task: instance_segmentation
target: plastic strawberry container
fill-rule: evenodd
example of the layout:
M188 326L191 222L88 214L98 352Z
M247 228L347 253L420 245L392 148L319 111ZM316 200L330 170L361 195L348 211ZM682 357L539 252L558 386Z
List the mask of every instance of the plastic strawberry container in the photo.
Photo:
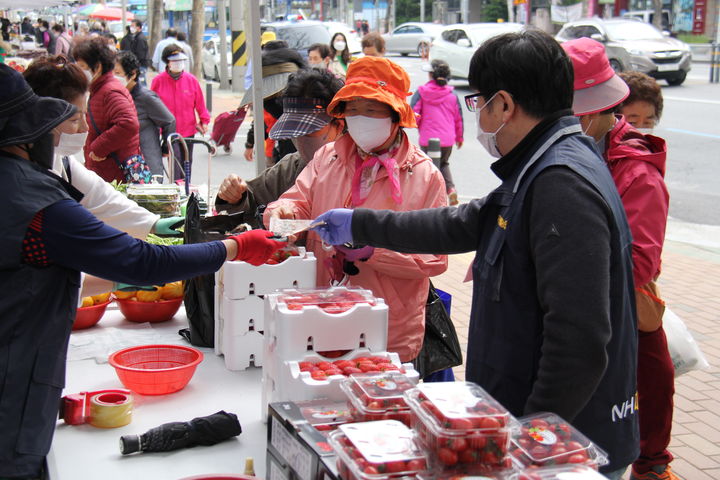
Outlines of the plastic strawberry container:
M411 424L416 431L420 440L430 451L439 468L444 471L472 466L473 471L508 468L511 462L507 456L511 432L510 425L512 417L509 412L478 385L468 382L441 382L437 383L425 383L405 392L406 400L411 409Z
M341 388L347 397L351 415L356 422L362 422L382 420L397 420L410 427L410 409L405 401L404 392L414 387L416 383L399 371L388 371L380 373L357 373L353 374L341 384Z
M304 418L309 423L317 430L323 432L327 432L335 430L341 425L353 422L353 419L345 402L334 402L324 399L307 401L295 402Z
M302 310L305 308L316 306L327 313L333 314L342 313L347 311L357 304L368 304L372 306L376 304L375 298L369 290L357 289L340 288L320 289L310 289L284 290L278 298L278 302L286 305L289 310Z
M539 413L516 419L520 423L512 437L510 451L511 455L520 468L570 464L583 464L596 470L600 467L608 463L607 453L598 447L584 435L559 416L552 413Z
M517 472L513 470L491 471L485 471L481 473L453 472L438 472L433 470L416 476L418 480L517 480Z
M557 465L559 466L532 468L520 472L517 476L517 480L606 480L606 477L593 469L585 465Z
M396 478L416 478L416 475L427 470L428 461L412 430L400 422L392 420L357 423L343 425L329 436L329 440L337 456L337 467L342 480L380 480Z

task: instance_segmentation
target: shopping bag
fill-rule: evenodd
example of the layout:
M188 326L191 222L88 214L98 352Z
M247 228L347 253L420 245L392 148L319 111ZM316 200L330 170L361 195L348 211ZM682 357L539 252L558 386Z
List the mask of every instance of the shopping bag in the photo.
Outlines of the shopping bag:
M189 328L181 330L180 334L193 345L204 347L214 347L214 336L215 324L214 315L215 273L192 278L185 282L184 300L185 308L189 323ZM188 200L186 212L184 239L185 244L198 243L223 239L245 230L244 221L244 211L229 211L227 215L220 215L208 217L201 217L198 197L193 192Z
M675 376L677 377L693 370L703 370L709 368L709 365L696 342L682 319L666 307L663 318L663 326L667 339L668 347L675 369Z
M431 282L426 305L425 334L422 348L413 363L421 378L438 371L457 366L462 364L462 353L455 328L442 300Z

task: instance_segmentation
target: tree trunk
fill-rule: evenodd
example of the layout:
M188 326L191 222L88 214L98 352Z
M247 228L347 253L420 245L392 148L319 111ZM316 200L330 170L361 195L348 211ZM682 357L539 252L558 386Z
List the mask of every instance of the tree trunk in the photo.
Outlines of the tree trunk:
M152 15L151 16L151 25L148 26L150 36L149 43L149 55L152 56L158 43L162 39L162 34L163 8L163 0L149 0L148 8L151 8Z
M654 15L653 20L653 25L660 30L663 30L662 20L663 0L653 0Z
M192 70L192 74L198 78L201 78L202 66L202 39L205 26L205 21L204 0L193 0L192 15L192 21L189 38L194 60Z

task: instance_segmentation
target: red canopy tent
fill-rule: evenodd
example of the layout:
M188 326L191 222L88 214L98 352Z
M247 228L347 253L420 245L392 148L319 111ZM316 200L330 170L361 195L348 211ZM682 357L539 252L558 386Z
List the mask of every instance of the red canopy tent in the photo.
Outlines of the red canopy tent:
M107 20L121 20L122 16L123 10L119 8L108 7L102 8L95 11L88 16L92 18L97 18ZM130 12L125 12L126 20L134 20L134 15Z

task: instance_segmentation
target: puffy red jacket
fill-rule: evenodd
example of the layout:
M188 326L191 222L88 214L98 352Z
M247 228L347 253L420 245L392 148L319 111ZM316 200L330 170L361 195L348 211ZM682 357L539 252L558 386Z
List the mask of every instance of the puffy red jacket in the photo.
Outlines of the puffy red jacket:
M623 116L618 115L614 128L607 134L604 156L623 203L632 235L633 276L636 286L644 285L655 278L660 272L661 255L664 242L669 203L669 195L664 179L667 151L665 141L661 138L641 133L628 123Z
M133 100L128 90L118 81L114 78L112 70L98 78L90 87L90 98L88 104L87 120L89 129L84 151L85 157L85 166L96 173L105 180L109 182L113 180L124 181L124 176L117 163L123 161L134 154L140 154L139 123ZM105 160L98 162L91 160L89 156L90 151L98 157L105 157Z

